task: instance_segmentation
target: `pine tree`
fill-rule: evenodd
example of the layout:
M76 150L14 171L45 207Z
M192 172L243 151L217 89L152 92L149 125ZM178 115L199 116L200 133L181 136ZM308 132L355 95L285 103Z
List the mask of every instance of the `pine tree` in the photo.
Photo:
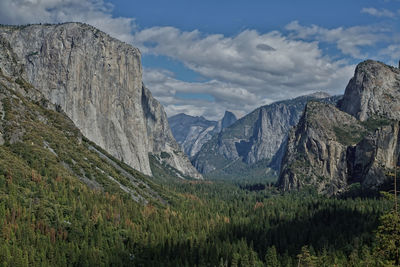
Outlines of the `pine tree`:
M224 259L222 257L220 258L219 267L227 267L228 266L227 261L224 261Z
M316 262L317 258L315 256L311 255L309 248L307 246L303 246L301 250L301 253L297 255L298 261L298 266L311 267L312 267L316 266Z
M394 210L380 217L380 224L377 231L376 236L377 246L375 249L375 254L380 261L384 264L395 264L397 267L400 263L399 252L400 246L400 218L398 212L397 214Z
M232 256L231 267L238 267L239 265L239 261L240 257L239 253L234 252Z
M267 267L271 267L280 266L280 264L277 257L277 252L275 246L274 246L267 248L267 252L265 256L265 259Z

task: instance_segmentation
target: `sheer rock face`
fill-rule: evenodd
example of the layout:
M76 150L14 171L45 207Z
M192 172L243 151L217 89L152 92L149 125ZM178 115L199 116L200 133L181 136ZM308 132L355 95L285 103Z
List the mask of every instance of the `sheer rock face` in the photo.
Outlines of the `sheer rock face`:
M229 111L225 111L225 113L223 117L219 123L221 124L220 128L223 129L228 127L237 121L237 119L235 115L231 112Z
M348 158L348 183L361 182L365 187L369 188L378 186L387 180L386 174L390 172L398 161L398 154L400 142L399 129L399 123L394 121L390 125L386 125L379 128L365 136L365 138L354 147L349 147L347 156Z
M218 121L211 121L207 120L203 117L196 117L188 115L182 113L176 115L169 118L169 122L172 130L172 132L177 141L182 147L185 153L190 157L195 156L201 149L203 145L211 139L213 135L217 134L234 123L237 119L235 115L232 112L226 111L223 118Z
M361 121L365 121L370 117L376 115L382 116L391 119L400 120L400 69L395 68L376 61L368 60L359 64L356 69L354 76L350 81L345 91L343 101L340 106L340 109L352 115Z
M204 174L223 169L229 168L235 161L239 160L249 165L256 163L262 160L271 160L270 167L279 170L282 149L280 149L285 140L290 129L297 124L305 106L308 100L328 97L329 95L321 93L299 97L291 100L281 101L258 108L249 114L240 119L207 142L192 160L197 169ZM336 101L338 97L332 97L333 98L325 101ZM269 167L265 166L266 170Z
M181 150L179 144L175 141L168 123L167 117L161 104L152 97L151 93L147 88L143 86L142 99L142 105L145 118L146 118L147 134L150 138L149 139L150 147L153 153L167 153L170 155L166 157L158 157L164 162L172 166L184 174L191 177L200 179L202 177L193 166L191 163Z
M298 125L290 132L278 183L283 190L292 190L307 186L313 186L321 193L332 195L346 190L351 183L359 182L363 186L369 188L379 187L387 179L386 174L392 170L398 161L399 141L399 119L397 110L400 98L396 98L400 88L398 82L398 70L378 62L366 61L358 65L354 76L350 81L343 99L338 105L339 109L333 106L320 103L311 102L307 105L304 113ZM385 97L390 94L392 101Z
M19 60L23 65L29 81L45 95L51 102L60 106L72 120L85 136L115 156L141 172L151 175L148 153L159 153L165 150L170 154L173 160L170 164L188 176L201 177L191 165L187 158L183 156L170 131L163 108L151 95L149 91L142 85L142 76L141 55L138 49L115 39L100 31L88 25L77 23L68 23L59 25L35 25L19 27L0 27L0 35L9 41Z
M296 112L296 109L290 106L284 105L276 105L272 106L272 110L260 109L259 114L253 133L251 145L244 157L245 162L251 164L266 158L272 158L279 148L290 128L292 126L298 121L301 112Z
M278 183L281 188L288 190L299 189L306 185L311 185L316 187L319 192L330 194L336 193L346 185L347 181L347 164L346 160L347 146L355 144L346 144L335 131L337 128L346 129L344 134L352 134L354 130L354 142L360 138L365 129L355 118L350 115L339 110L332 105L315 102L309 102L299 123L289 134L286 152L282 162L282 167ZM347 141L351 143L353 139Z

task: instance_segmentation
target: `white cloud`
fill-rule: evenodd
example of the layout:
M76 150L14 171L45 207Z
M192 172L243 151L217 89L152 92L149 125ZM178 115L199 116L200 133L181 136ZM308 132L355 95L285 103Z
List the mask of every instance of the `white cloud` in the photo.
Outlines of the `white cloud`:
M0 23L9 24L44 23L54 23L70 21L78 21L90 24L121 40L139 46L143 53L162 55L178 60L187 67L203 76L207 82L185 82L175 78L173 74L164 70L144 69L144 81L155 97L164 104L169 115L184 111L193 115L201 115L216 119L223 115L226 109L244 114L261 105L275 101L321 90L331 93L342 93L354 67L343 61L331 59L324 54L319 46L320 38L335 42L345 54L360 55L359 46L375 44L377 35L366 28L356 28L327 30L317 26L303 27L296 23L290 24L292 35L286 36L276 31L261 34L253 30L245 30L235 36L225 36L221 34L205 34L196 30L187 32L173 27L153 27L132 33L136 30L134 18L112 17L112 6L102 0L0 0ZM208 94L214 99L180 99L176 94ZM309 39L299 39L303 36Z
M134 19L121 17L115 18L111 15L112 6L101 0L0 0L0 23L7 24L49 23L70 22L82 22L90 24L108 33L112 36L128 43L132 43L132 32L135 26Z
M379 53L381 55L389 56L392 60L399 60L400 58L400 45L396 44L397 45L390 45L387 47L381 50Z
M218 117L222 115L225 109L248 112L257 107L278 100L285 99L316 91L324 91L333 94L342 93L349 79L352 75L354 67L343 61L335 61L324 55L320 49L317 41L310 41L294 40L275 31L263 34L253 30L246 30L233 37L227 37L220 34L206 35L197 31L185 32L173 27L154 27L137 32L134 37L134 43L139 46L144 53L166 56L182 62L189 68L211 81L201 83L192 83L179 81L170 74L154 70L145 70L144 81L166 107L167 112L171 115L184 109L190 114L197 111L190 111L186 100L177 100L173 97L177 93L205 93L213 96L216 102L199 101L200 105L193 104L193 108L202 110L202 105L206 106L205 112Z
M268 99L263 99L251 92L240 87L219 81L213 80L206 82L184 82L173 77L173 73L163 70L146 68L143 73L145 84L151 90L153 94L164 106L166 111L169 116L182 112L194 116L204 116L210 119L218 120L226 110L234 111L239 114L243 115L258 106L272 102ZM206 98L182 98L176 95L183 94L187 94L191 94L212 96L213 100Z
M387 17L392 18L396 17L396 14L393 12L389 10L385 9L378 9L370 7L368 8L362 8L361 13L363 13L378 17Z
M353 58L362 59L369 57L361 52L361 48L372 46L386 39L385 33L388 31L384 28L380 27L362 26L357 26L346 28L340 27L332 29L328 29L315 25L309 26L309 27L300 25L296 20L286 26L286 29L290 31L293 38L307 40L309 39L323 42L336 44L337 47L343 54L352 56Z
M297 89L292 85L297 85L304 90L304 86L319 87L326 87L331 81L329 76L343 66L343 62L331 60L322 54L317 42L308 42L289 39L278 32L273 32L262 34L252 30L246 30L233 37L226 37L222 35L202 35L199 31L183 32L173 27L154 27L136 33L134 38L135 44L141 48L142 52L159 55L164 55L183 62L186 66L208 78L245 86L265 86L266 81L269 86L280 87L274 90L279 91L283 87L290 86L293 91ZM276 49L267 51L257 48L261 44L265 44ZM335 87L330 90L339 89Z

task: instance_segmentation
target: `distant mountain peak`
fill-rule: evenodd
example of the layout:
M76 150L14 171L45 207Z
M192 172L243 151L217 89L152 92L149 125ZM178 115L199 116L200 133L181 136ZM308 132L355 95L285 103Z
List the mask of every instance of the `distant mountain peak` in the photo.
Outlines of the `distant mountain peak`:
M233 123L237 121L237 118L235 114L227 110L224 115L224 116L221 121L221 125L222 129L226 128L233 124Z
M206 119L202 116L194 116L188 115L183 113L172 116L168 119L173 134L178 143L181 145L184 151L189 157L193 157L201 149L204 144L211 139L214 134L220 133L224 129L230 126L237 121L236 115L230 111L225 111L224 115L222 119L218 121L210 121Z
M330 97L331 95L325 92L319 91L308 95L306 96L308 96L320 99Z
M249 177L251 172L255 175L265 175L267 168L272 165L273 171L279 169L283 151L280 147L285 142L289 129L296 125L302 113L307 102L313 99L320 101L336 103L338 97L320 98L328 94L321 93L312 95L298 97L293 99L279 101L258 108L244 116L228 127L223 130L218 136L214 136L210 141L205 144L196 156L192 158L192 162L201 173L205 174L216 175L226 175L229 177L233 176L232 173ZM230 112L226 111L226 117L230 117Z

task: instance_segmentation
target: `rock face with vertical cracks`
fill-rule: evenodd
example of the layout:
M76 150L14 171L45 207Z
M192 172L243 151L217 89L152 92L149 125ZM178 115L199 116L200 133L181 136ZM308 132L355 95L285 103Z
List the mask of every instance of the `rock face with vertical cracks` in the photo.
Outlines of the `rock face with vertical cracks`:
M358 183L367 188L376 188L383 184L388 178L388 173L392 172L395 165L398 161L399 142L400 100L400 70L375 61L368 60L359 64L356 69L354 76L350 81L346 89L343 99L336 106L313 102L308 103L298 125L290 132L278 183L283 190L294 190L307 186L313 186L321 193L332 195L346 190L351 183Z
M62 108L84 135L117 158L122 160L134 168L146 174L151 175L149 159L149 153L158 154L165 152L169 154L168 163L184 174L196 178L202 178L181 151L170 131L164 110L160 104L143 85L142 80L141 54L137 48L117 40L89 25L78 23L67 23L58 25L34 25L18 27L4 26L0 27L0 35L9 41L19 60L23 65L28 81L41 91L48 100Z
M308 101L315 99L325 102L336 102L339 97L329 97L329 95L324 93L313 93L315 94L298 97L290 100L279 101L256 109L252 112L238 120L230 126L226 128L218 134L213 136L208 142L204 144L198 154L192 158L192 162L201 173L206 174L223 170L231 171L229 169L239 164L249 166L251 172L255 163L263 165L266 173L270 168L275 171L279 170L281 157L283 153L281 146L285 144L289 130L298 123L305 106ZM241 175L246 176L247 172Z

